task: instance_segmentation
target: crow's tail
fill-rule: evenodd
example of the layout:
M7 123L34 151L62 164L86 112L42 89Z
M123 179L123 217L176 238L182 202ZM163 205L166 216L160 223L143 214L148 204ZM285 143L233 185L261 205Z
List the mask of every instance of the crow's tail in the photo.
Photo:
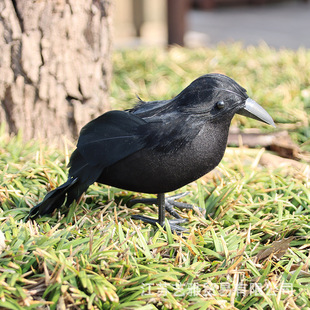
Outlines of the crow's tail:
M60 208L63 204L67 196L66 205L70 205L73 201L79 199L82 194L86 190L88 186L85 188L79 184L78 178L69 178L66 182L54 190L48 193L45 197L43 201L32 208L29 213L25 220L26 221L29 219L34 219L39 216L52 213L56 208Z

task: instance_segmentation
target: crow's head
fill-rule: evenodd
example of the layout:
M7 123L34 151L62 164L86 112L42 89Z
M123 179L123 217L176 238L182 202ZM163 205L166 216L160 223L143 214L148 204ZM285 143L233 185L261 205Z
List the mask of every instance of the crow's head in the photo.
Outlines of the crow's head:
M276 127L271 117L260 105L250 98L248 96L245 89L242 87L232 79L222 74L208 74L198 78L194 81L178 95L174 99L175 108L182 113L194 115L199 115L207 120L219 120L224 118L231 119L235 113L256 119Z

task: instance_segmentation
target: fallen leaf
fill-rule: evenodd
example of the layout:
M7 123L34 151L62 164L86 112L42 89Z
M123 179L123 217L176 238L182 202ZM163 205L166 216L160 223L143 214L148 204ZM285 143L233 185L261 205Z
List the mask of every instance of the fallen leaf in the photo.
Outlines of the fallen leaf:
M264 249L263 249L258 253L256 257L257 261L260 261L265 259L271 256L273 256L279 259L284 255L289 247L290 243L294 238L294 236L291 236L291 237L283 239L278 241L274 241L268 248Z

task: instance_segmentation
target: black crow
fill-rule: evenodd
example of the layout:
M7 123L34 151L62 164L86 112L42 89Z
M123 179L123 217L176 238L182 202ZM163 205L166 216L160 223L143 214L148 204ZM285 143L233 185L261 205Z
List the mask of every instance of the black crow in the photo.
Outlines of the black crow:
M142 101L132 109L124 111L110 111L91 121L82 128L75 151L71 155L68 180L63 184L47 194L43 201L31 209L27 218L33 219L40 215L52 213L56 208L60 208L65 201L67 206L82 195L92 183L97 182L127 190L146 193L157 194L157 198L149 201L159 204L158 219L154 219L138 215L134 216L135 219L140 219L148 223L164 225L165 209L177 218L170 223L173 230L183 230L178 224L185 221L173 210L172 205L179 206L177 202L173 203L173 199L181 197L177 196L165 199L165 193L175 190L197 179L215 168L221 160L225 152L230 123L236 113L250 117L275 126L271 117L260 105L248 97L246 90L229 77L219 74L208 74L198 78L174 98L169 100L146 102ZM149 200L137 200L145 203ZM138 201L136 200L129 205L132 205ZM181 207L188 206L184 203Z

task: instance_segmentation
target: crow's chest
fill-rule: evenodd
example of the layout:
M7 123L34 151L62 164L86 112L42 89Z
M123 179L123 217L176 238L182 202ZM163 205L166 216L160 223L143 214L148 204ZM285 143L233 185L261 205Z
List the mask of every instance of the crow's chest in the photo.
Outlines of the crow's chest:
M149 148L143 149L131 155L117 163L105 169L98 180L99 182L128 190L151 193L169 192L181 187L197 179L215 168L219 163L223 156L226 146L227 141L228 129L225 128L219 129L206 126L194 137L194 139L176 151L165 152L153 150Z

